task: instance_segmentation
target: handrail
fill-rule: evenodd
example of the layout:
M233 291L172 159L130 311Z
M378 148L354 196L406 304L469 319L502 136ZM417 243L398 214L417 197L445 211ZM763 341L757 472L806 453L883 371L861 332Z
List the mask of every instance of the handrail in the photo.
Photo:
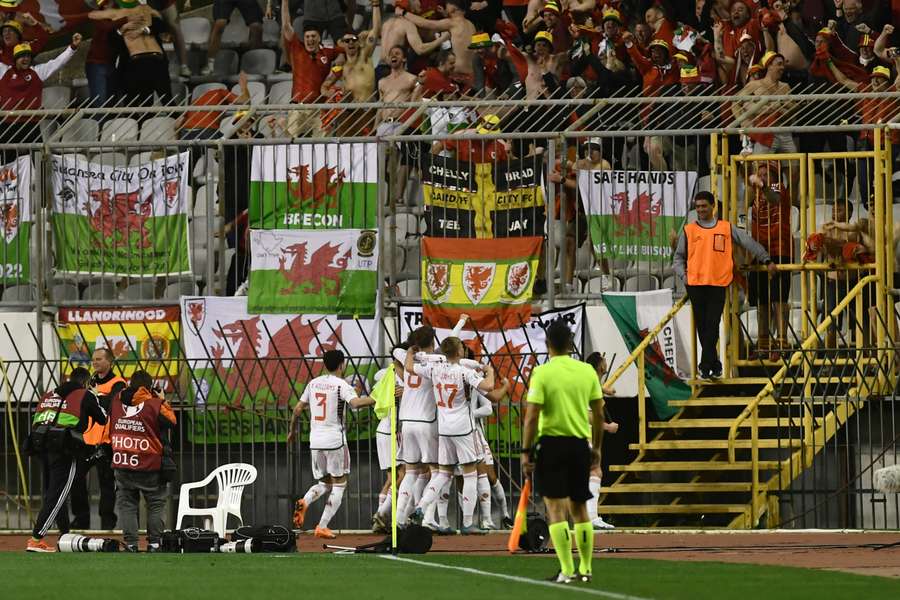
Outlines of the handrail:
M604 383L605 387L611 387L622 375L629 366L634 363L643 352L652 342L656 338L663 328L678 312L685 304L688 298L686 294L677 302L673 306L663 318L644 338L635 348L632 352L619 367L619 368L610 375Z
M803 342L798 350L793 353L785 365L781 367L757 395L735 419L729 429L728 442L728 456L730 464L736 462L736 450L735 446L738 429L743 422L750 418L764 399L772 395L776 383L780 383L786 376L789 368L796 366L801 360L805 351L813 347L814 343L821 337L832 324L839 314L843 312L868 284L877 282L879 278L875 275L869 275L862 278L836 306L829 314Z

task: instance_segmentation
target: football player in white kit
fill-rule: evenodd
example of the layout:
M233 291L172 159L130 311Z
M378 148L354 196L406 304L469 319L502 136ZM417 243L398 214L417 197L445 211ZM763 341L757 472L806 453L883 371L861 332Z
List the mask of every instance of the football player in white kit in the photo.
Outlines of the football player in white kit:
M463 516L462 535L484 533L472 523L477 497L477 478L476 465L480 457L475 434L475 421L467 387L471 386L487 393L494 390L494 373L491 365L485 365L485 376L477 371L459 364L465 350L462 343L457 337L448 337L442 341L440 348L447 361L416 364L414 354L419 348L411 347L406 356L405 367L407 372L431 380L437 409L439 442L438 473L430 479L424 494L410 518L415 524L421 524L427 509L436 501L444 485L451 477L455 466L460 465L463 472L462 508Z
M473 413L476 418L476 439L482 453L482 458L477 467L478 476L477 481L477 488L482 529L496 529L492 519L492 501L497 504L502 516L502 527L507 530L513 526L513 522L509 514L506 499L506 493L498 479L494 467L494 461L490 446L485 435L484 424L485 419L493 413L493 403L500 400L508 393L511 386L509 380L503 378L501 387L486 395L477 390L473 390L473 399L475 406Z
M317 481L296 504L294 523L297 528L302 526L308 506L328 493L328 499L319 522L314 531L316 538L333 539L337 536L328 528L329 522L341 505L350 469L350 455L344 428L344 403L354 409L374 405L374 399L366 396L359 396L352 386L341 378L344 368L345 357L341 350L331 350L324 353L323 360L327 374L315 378L308 383L293 412L288 439L289 444L294 440L296 424L303 411L308 408L310 412L310 445L313 476Z
M592 520L593 530L608 530L615 529L615 526L605 521L598 513L599 490L602 484L602 472L600 464L592 466L589 481L589 487L592 497L587 502L588 513ZM584 359L589 364L597 371L598 378L603 382L603 377L607 371L607 365L604 354L594 352ZM618 430L618 422L607 421L603 423L604 432L615 434ZM604 395L612 395L613 390L604 387Z

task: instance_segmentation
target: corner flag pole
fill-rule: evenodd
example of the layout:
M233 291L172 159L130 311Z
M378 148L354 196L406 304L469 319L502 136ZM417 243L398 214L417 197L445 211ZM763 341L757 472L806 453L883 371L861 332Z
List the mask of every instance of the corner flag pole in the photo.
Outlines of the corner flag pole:
M519 548L520 535L526 531L526 522L528 502L531 492L531 478L526 478L525 482L521 490L520 497L515 516L514 525L509 537L507 547L510 554L515 553Z
M391 542L392 554L398 554L397 539L397 455L396 430L396 395L391 400L390 419L391 453ZM393 373L388 374L393 377Z

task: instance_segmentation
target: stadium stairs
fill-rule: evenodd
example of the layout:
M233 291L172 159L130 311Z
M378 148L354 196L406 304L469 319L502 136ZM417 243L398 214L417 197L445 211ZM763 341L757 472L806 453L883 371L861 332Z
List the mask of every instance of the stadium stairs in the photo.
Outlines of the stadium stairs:
M604 478L613 483L601 488L600 514L619 527L752 529L779 527L779 492L788 490L803 472L812 467L815 456L824 450L852 416L876 396L859 391L877 389L871 382L878 379L872 365L860 367L854 360L834 360L840 356L853 356L855 350L820 351L784 354L785 363L768 362L736 369L737 377L712 381L690 381L693 392L688 400L669 400L680 411L667 421L647 419L644 443L629 444L629 449L638 453L629 464L611 465ZM756 501L753 501L752 418L744 419L736 429L734 456L729 457L729 431L739 416L786 362L788 367L785 377L760 402L758 410L758 461ZM647 414L653 413L648 400Z

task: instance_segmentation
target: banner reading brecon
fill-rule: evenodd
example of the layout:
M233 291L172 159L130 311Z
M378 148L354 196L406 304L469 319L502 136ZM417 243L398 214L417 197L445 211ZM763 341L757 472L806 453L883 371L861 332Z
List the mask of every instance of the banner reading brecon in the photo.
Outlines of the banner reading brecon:
M346 229L326 231L294 230L251 230L251 263L248 308L253 313L287 313L310 312L345 315L373 316L378 286L376 270L378 257L377 233L372 230Z
M118 308L60 308L58 315L58 333L60 348L60 356L64 362L62 369L63 374L67 374L76 367L91 368L92 353L99 348L108 348L115 357L115 372L128 379L136 369L145 370L168 390L172 390L177 379L180 354L180 316L179 307L164 307Z
M422 241L422 295L426 320L434 327L452 327L463 313L470 315L477 328L482 331L491 331L517 326L530 318L532 290L542 241L541 237L527 237L507 239L458 239L425 237Z
M497 386L504 377L511 382L510 401L501 401L496 413L488 419L486 434L494 447L495 454L501 456L518 456L521 439L520 418L532 369L548 360L545 330L554 322L561 319L566 322L574 333L575 352L580 356L583 349L585 313L583 303L562 309L549 310L533 316L522 324L502 331L484 332L479 331L480 338L472 328L461 331L459 337L479 357L488 356L497 371ZM399 312L400 339L405 339L412 330L424 324L423 308L419 305L401 305ZM451 334L449 329L437 328L435 332L438 339L443 339Z
M73 155L50 156L53 199L51 218L56 246L56 266L60 272L146 277L190 273L187 212L190 195L189 152L183 153L132 167L121 167L89 162Z
M251 173L249 219L252 229L371 229L377 227L377 143L353 143L349 144L321 144L254 146Z
M697 178L697 172L675 171L640 171L580 170L578 174L579 189L585 212L588 217L591 240L596 254L609 258L637 259L642 260L671 256L673 252L670 241L670 232L678 232L684 225Z
M422 180L425 209L426 235L430 237L484 238L529 237L543 234L545 217L543 188L542 184L543 160L538 156L495 163L471 163L429 154L423 158Z
M29 156L22 156L15 161L0 167L0 227L2 227L2 240L0 240L0 282L7 285L30 282L30 241L32 218L31 195L31 161Z
M373 357L381 352L377 344L379 323L374 319L341 319L335 316L314 314L298 315L248 314L247 297L218 297L186 296L181 298L185 354L190 368L195 410L190 416L189 438L192 442L227 443L258 441L282 441L286 439L291 407L295 404L307 381L321 374L323 367L321 357L327 350L342 349L348 356L347 373L370 380L378 368ZM375 427L368 419L368 410L353 415L354 427L348 427L348 438L368 437Z

